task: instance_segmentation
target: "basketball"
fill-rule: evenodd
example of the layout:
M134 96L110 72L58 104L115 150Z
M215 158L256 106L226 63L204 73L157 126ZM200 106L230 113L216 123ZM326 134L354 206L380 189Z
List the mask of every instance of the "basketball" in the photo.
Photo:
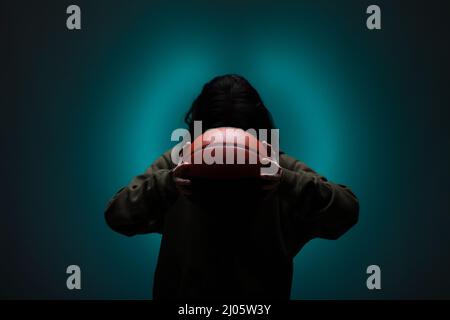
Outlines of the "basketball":
M260 174L260 170L262 165L260 159L266 155L266 148L255 136L241 129L235 128L215 128L207 131L195 139L189 147L183 150L183 161L189 164L185 173L187 178L196 179L219 179L223 180L257 178Z

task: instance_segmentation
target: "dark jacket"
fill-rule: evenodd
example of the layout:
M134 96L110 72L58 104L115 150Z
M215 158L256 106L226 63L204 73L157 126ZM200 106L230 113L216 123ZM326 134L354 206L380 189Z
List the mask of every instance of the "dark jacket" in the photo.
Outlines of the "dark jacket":
M166 299L195 298L206 299L233 298L266 298L289 299L293 272L293 258L308 241L314 238L337 239L358 221L359 206L357 198L346 186L331 183L302 163L285 154L281 154L279 163L283 170L280 183L276 190L262 196L254 196L236 185L237 192L220 190L201 197L195 201L179 194L173 182L171 169L175 168L170 158L170 151L156 160L145 173L134 178L130 184L118 191L109 204L105 213L107 223L113 230L128 236L155 232L163 234L155 275L153 293L154 299Z

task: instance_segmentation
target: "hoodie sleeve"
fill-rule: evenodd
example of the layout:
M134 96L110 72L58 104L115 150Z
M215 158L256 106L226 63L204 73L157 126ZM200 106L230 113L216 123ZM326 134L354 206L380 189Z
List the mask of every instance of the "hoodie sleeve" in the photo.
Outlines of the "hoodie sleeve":
M280 183L279 192L289 205L292 213L288 219L291 227L294 240L295 252L303 244L310 239L317 237L327 239L337 239L357 223L359 214L359 203L356 197L349 188L343 185L330 182L324 177L321 176L301 162L293 159L292 163L283 170Z
M172 176L171 170L174 166L171 161L170 157L170 153L166 153L155 161L144 173L133 178L129 185L120 189L109 202L105 211L105 219L110 228L119 233L129 236L155 232L162 233L164 221L164 214L167 209L176 199L178 195Z

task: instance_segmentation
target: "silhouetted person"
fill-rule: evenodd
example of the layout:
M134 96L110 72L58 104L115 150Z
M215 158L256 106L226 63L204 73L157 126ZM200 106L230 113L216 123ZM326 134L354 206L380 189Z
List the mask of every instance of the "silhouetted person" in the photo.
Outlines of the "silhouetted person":
M107 223L113 230L128 236L157 232L163 235L155 275L153 293L154 299L178 299L182 298L209 299L232 298L266 298L289 299L292 281L293 259L305 244L313 238L337 239L357 222L359 210L358 200L348 188L342 185L331 183L301 162L283 153L279 157L279 171L273 175L260 177L265 196L254 195L251 191L248 198L242 197L246 190L239 189L239 202L234 200L232 190L228 194L226 189L215 198L205 197L204 202L192 201L189 196L192 192L191 182L183 177L183 166L172 163L169 150L148 168L145 173L134 178L128 186L120 189L110 202L105 213ZM189 129L193 133L193 122L201 119L204 131L218 127L265 129L269 130L274 128L271 116L256 90L243 77L235 75L224 75L213 79L206 84L188 112L185 119ZM240 186L236 182L236 191Z

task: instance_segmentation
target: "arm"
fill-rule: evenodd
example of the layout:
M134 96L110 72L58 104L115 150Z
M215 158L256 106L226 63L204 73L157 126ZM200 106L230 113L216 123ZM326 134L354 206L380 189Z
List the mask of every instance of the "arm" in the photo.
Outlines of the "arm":
M292 204L295 213L292 219L294 228L301 228L303 234L302 240L315 238L316 237L328 239L337 239L357 223L359 214L359 203L355 195L346 186L332 183L325 178L319 175L304 164L292 159L293 163L289 165L287 169L282 169L279 188L280 194L286 198Z
M165 153L148 168L145 173L134 178L127 187L121 188L110 201L105 211L105 218L108 225L115 231L128 236L154 232L162 233L164 218L164 213L167 209L176 199L178 195L172 177L172 170L173 165L170 159L170 153Z

